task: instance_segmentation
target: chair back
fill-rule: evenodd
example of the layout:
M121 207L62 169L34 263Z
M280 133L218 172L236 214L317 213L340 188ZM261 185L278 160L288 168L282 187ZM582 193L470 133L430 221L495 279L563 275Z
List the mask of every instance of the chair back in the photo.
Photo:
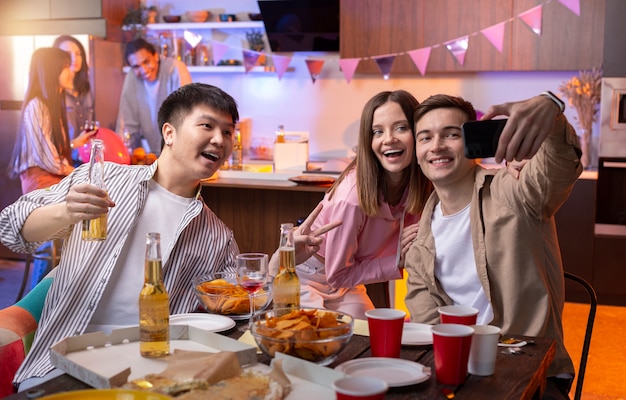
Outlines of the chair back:
M578 400L581 399L584 378L593 329L597 306L597 296L595 291L591 284L579 276L568 272L564 272L564 279L575 282L584 288L588 295L590 307L587 322L583 345L579 367L576 380L574 400Z

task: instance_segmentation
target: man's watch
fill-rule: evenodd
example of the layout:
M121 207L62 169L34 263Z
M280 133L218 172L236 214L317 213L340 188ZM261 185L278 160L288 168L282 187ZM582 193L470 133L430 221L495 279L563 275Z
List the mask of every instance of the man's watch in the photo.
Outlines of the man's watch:
M550 91L545 91L540 94L540 95L548 97L550 99L559 107L560 113L563 113L565 109L565 103L558 97Z

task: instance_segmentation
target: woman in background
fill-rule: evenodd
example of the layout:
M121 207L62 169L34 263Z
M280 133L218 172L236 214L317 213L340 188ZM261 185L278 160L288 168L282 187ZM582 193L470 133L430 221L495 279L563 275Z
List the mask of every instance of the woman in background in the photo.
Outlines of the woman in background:
M95 119L94 114L94 101L90 86L89 75L89 68L86 62L86 56L84 48L80 41L71 36L65 35L58 37L52 46L68 52L71 58L70 70L74 73L72 89L65 89L65 103L70 139L77 137L83 130L85 126L85 122L90 122Z
M416 162L413 114L419 102L410 94L403 90L381 92L369 100L362 112L356 157L340 176L322 201L323 209L311 228L316 229L331 221L343 221L342 225L324 235L324 239L319 252L304 263L296 266L301 285L301 306L338 310L364 320L364 312L374 307L363 285L401 278L405 254L417 231L417 222L424 204L431 190L430 182L423 176Z
M68 52L55 48L39 48L33 53L30 64L28 85L22 109L18 133L12 155L10 175L21 179L22 190L24 194L36 189L48 187L58 182L72 171L71 151L72 147L82 146L96 131L86 132L71 140L68 135L68 128L64 97L64 91L73 89L73 75L70 67L71 61Z

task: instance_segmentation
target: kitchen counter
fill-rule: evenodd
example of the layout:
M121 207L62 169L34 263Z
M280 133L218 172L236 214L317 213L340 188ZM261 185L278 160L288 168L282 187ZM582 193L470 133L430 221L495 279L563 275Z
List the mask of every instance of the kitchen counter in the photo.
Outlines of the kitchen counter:
M292 191L305 192L326 192L330 186L308 185L297 184L286 179L281 180L273 179L263 179L262 176L269 174L261 173L255 173L256 176L248 175L251 177L243 178L226 178L220 177L213 179L203 181L203 186L210 188L242 188L247 189L270 190Z
M287 180L219 178L204 181L201 193L206 203L221 220L233 231L241 252L263 252L271 255L278 247L280 224L291 222L295 224L299 219L304 218L313 210L322 199L329 187L310 185L299 185Z

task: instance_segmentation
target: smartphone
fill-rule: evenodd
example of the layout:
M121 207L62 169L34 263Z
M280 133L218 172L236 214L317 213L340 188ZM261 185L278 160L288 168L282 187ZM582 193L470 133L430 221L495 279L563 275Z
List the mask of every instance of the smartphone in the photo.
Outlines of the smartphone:
M495 155L501 133L505 126L507 119L495 119L497 120L474 121L469 121L462 124L462 132L464 144L464 148L465 156L470 159L495 157Z

